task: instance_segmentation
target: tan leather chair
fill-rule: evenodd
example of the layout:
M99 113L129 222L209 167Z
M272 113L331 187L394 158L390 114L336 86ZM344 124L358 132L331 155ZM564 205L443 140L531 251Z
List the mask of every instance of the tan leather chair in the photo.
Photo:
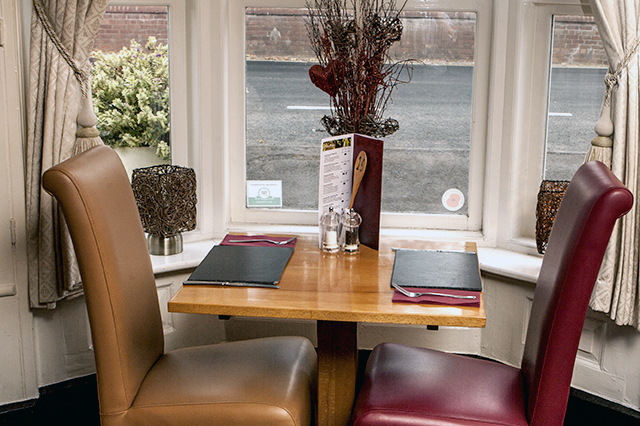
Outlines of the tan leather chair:
M162 323L152 266L136 204L126 172L116 153L109 147L99 146L76 156L46 171L43 177L43 187L58 199L67 222L75 248L83 281L95 353L101 422L103 426L132 425L308 425L312 422L316 380L316 354L309 340L299 337L279 337L180 349L165 354Z

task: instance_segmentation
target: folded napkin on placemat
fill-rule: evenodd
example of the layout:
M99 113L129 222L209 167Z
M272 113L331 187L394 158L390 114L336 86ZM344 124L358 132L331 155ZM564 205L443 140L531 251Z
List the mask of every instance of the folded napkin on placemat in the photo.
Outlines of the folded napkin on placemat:
M279 245L271 243L267 241L245 241L248 240L268 239L274 241L285 241L290 239L292 237L283 237L263 235L237 235L227 234L220 245L230 246L229 245L247 246L270 247L287 247L294 248L297 239L295 239L286 244ZM247 242L230 242L229 240L238 241L242 240Z
M472 295L477 297L474 299L462 299L440 296L432 296L428 295L417 297L409 297L402 294L397 290L395 290L392 300L394 302L409 303L428 304L454 306L476 307L480 307L480 292L475 291L455 290L413 287L411 287L411 291L416 293L427 292L436 292L444 294L461 295Z

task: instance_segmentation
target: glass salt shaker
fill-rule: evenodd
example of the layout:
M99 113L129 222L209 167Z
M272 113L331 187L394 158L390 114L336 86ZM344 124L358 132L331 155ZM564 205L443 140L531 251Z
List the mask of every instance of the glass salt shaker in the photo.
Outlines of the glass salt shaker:
M340 221L338 213L334 211L333 207L329 207L329 210L322 215L320 220L321 238L321 249L326 252L337 252L340 247L338 240Z
M342 216L342 235L341 239L342 243L342 250L347 253L355 253L359 251L360 240L359 239L359 228L362 222L362 219L360 215L352 209L347 209Z

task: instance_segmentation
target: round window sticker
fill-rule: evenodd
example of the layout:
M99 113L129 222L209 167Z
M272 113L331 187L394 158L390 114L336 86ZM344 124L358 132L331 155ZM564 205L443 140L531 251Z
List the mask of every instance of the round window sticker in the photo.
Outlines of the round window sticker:
M449 211L458 211L463 207L464 203L464 196L462 192L457 189L453 188L444 192L442 199L442 203L445 209Z
M259 198L269 198L270 196L270 190L264 187L258 191L258 194Z

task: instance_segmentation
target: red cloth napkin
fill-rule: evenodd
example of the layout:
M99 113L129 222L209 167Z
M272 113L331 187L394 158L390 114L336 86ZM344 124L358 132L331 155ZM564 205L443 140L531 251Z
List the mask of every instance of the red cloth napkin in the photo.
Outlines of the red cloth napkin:
M406 303L428 304L452 306L479 307L480 305L480 292L474 291L456 290L444 289L424 288L412 287L408 290L415 292L433 292L456 295L473 295L477 297L474 299L462 299L439 296L429 296L427 295L414 298L408 297L395 290L392 300L393 302Z
M269 239L275 241L286 241L292 237L281 237L262 235L235 235L227 234L223 240L219 245L231 245L250 246L273 247L290 247L294 249L297 238L288 243L284 245L280 245L274 244L267 242L257 242L237 243L233 243L228 240L242 240L265 239Z

